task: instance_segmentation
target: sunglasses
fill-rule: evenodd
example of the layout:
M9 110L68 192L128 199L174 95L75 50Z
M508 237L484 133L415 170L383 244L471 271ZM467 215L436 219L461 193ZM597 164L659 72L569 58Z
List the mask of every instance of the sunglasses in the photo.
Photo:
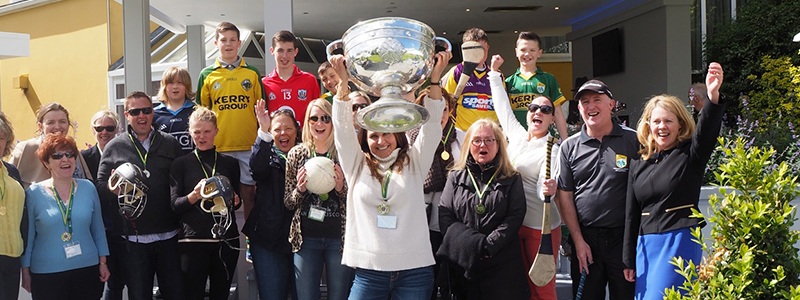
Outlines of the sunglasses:
M132 116L137 116L141 113L143 113L146 115L148 115L152 113L153 112L153 108L151 107L145 107L141 108L131 109L127 110L127 113Z
M104 130L108 132L115 132L116 130L116 126L95 126L94 128L97 133L101 132Z
M50 155L51 158L55 160L58 160L65 156L68 158L74 158L75 156L75 154L73 152L69 151L65 152L56 152Z
M541 110L541 112L545 114L549 114L554 113L554 107L552 106L547 105L530 104L527 108L529 112L536 112L537 110Z
M364 108L368 106L368 104L364 103L360 104L354 104L352 107L352 109L354 112Z
M321 121L326 124L329 124L331 121L332 120L330 115L324 115L320 117L318 116L310 116L309 119L310 121L315 122L322 120Z

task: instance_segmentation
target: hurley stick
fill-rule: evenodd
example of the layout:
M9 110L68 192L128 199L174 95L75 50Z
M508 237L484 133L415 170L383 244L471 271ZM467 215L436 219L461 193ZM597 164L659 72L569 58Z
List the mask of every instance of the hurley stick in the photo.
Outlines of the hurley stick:
M462 44L461 50L462 48L463 65L461 77L458 79L458 83L454 94L454 98L458 99L466 85L471 75L474 72L480 61L484 56L484 49L480 43L473 41L469 41Z
M529 271L529 276L532 282L538 286L543 286L549 283L555 275L556 269L552 244L550 218L550 195L545 195L543 207L543 212L542 231L539 250L534 262ZM546 171L545 178L550 180L551 158L551 153L554 142L552 137L548 137L547 142Z

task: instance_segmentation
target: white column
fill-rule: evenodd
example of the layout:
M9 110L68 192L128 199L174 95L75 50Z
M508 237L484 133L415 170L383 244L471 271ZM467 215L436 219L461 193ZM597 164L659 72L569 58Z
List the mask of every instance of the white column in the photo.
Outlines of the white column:
M187 29L186 33L187 43L187 67L192 79L192 86L196 88L196 84L198 83L200 72L206 67L205 38L205 25L191 25L186 27Z
M149 36L150 32L149 19L150 11L149 0L127 0L123 2L124 63L125 75L125 92L127 94L133 91L143 91L149 94L153 94L151 83L151 66L150 43Z
M261 75L268 75L273 71L276 66L273 57L268 54L271 46L271 39L274 34L279 31L284 30L292 31L292 12L292 0L264 0L264 31L266 36L264 48L265 52L265 74Z

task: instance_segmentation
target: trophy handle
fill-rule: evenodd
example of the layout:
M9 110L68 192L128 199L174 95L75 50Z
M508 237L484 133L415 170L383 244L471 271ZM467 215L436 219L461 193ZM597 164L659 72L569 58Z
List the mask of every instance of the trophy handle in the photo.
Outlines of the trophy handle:
M327 59L330 60L330 59L333 55L340 54L344 55L343 51L344 45L342 40L341 39L337 39L327 45L326 48ZM340 52L336 50L340 50L341 48L341 54Z
M441 51L452 51L453 48L452 45L448 39L441 37L434 37L434 44L435 48L440 47L444 48L445 49L439 51L435 51L435 53L437 53Z

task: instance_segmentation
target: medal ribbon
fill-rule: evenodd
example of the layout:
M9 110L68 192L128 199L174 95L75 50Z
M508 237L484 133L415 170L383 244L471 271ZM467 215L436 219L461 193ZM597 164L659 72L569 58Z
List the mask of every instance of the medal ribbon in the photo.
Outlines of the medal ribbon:
M389 171L388 171L385 179L381 184L381 194L384 202L388 201L387 200L388 185L390 180L391 174L392 174L391 170Z
M70 240L73 232L72 225L71 216L72 208L74 193L74 180L72 180L71 185L70 191L70 195L68 201L68 206L64 204L58 192L55 188L54 184L51 180L51 188L56 199L61 213L63 222L65 227L65 232L68 232L70 236Z
M199 156L197 148L196 150L195 148L194 152L196 156L198 161L200 164L205 176L205 178L209 178L208 174ZM212 172L211 176L214 176L216 171L216 167L217 163L218 154L215 150L215 157L214 164L212 168Z
M0 177L2 177L2 188L0 191L0 207L4 207L6 187L6 182L5 177L2 170L5 167L1 164L3 163L0 163Z
M499 171L500 170L499 166L498 168L483 188L482 190L480 189L478 184L475 180L473 175L470 170L467 166L467 170L471 180L476 190L479 200L479 204L484 204L482 203L482 199L484 196L486 191L493 180Z
M149 154L149 151L148 151L143 155L136 145L133 138L131 134L129 132L129 137L134 144L134 148L136 149L139 156L142 162L143 162L144 168L146 171L146 161ZM154 140L156 134L154 133L150 141L151 147Z
M444 139L444 140L441 141L444 147L445 146L446 148L446 143L448 140L450 135L453 131L453 129L455 124L456 123L452 122L451 123L450 129L449 129L447 134Z
M278 148L273 144L272 146L275 153L276 153L282 158L284 162L288 161L288 159L285 153Z
M312 157L316 157L317 155L316 150L315 152L315 147L316 146L312 145L311 152ZM328 151L326 154L326 156L329 160L331 157L331 152L333 151Z

